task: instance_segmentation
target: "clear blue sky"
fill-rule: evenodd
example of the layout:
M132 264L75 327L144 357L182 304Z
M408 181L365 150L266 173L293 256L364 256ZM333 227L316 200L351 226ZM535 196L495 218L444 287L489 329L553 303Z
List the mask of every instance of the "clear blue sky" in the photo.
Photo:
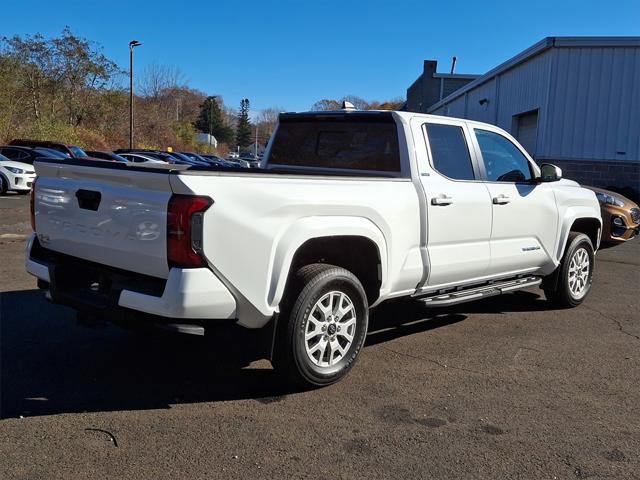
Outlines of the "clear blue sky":
M448 71L452 55L458 56L457 73L483 73L545 37L557 35L640 35L640 0L595 1L585 0L487 1L371 0L153 1L130 0L84 1L4 0L2 10L2 34L6 36L39 32L47 36L58 35L66 24L77 34L102 44L105 54L128 69L128 41L135 38L145 44L136 50L137 72L152 63L177 66L190 86L208 93L222 95L229 106L237 107L241 98L249 97L252 111L272 106L293 110L307 110L316 100L354 94L369 100L383 100L405 96L407 88L420 73L423 59L438 59L440 71Z

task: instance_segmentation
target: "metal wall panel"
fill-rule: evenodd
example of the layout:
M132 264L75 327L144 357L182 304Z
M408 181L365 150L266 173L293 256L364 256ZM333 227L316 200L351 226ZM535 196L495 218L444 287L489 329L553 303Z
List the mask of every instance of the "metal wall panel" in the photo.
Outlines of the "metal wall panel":
M551 85L551 93L549 105L549 118L545 126L547 133L543 155L548 158L636 161L640 160L640 48L562 48L553 50L555 56Z
M466 96L464 95L445 105L443 114L447 116L461 118L465 118L465 108Z
M552 54L553 50L547 50L499 76L499 105L496 125L515 135L516 126L514 120L514 116L538 109L539 123L544 126L545 118L545 107L548 91ZM538 136L539 141L543 141L544 133L542 130Z
M474 120L489 123L495 123L496 119L496 110L498 106L498 98L496 94L496 87L498 83L497 77L481 85L479 87L468 92L467 97L467 108L465 117Z
M537 158L633 161L640 161L640 48L631 46L587 47L572 46L550 48L497 75L460 96L447 102L431 113L472 119L495 124L512 133L516 134L517 122L515 116L534 110L538 110L538 127L536 147ZM487 98L487 103L481 106L478 101Z

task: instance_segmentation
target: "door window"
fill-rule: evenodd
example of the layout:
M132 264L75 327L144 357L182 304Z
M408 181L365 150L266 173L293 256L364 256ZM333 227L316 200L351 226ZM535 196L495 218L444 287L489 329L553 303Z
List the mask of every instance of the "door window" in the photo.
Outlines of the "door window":
M489 131L477 129L475 131L485 167L488 180L500 182L524 182L533 178L530 163L522 153L511 141L499 134Z
M460 180L474 180L475 178L469 151L462 128L454 125L434 124L426 124L426 129L429 142L433 167L440 173L451 179Z
M18 161L22 159L28 158L29 156L28 154L18 149L9 148L5 148L3 149L2 150L2 154L8 158L12 160L14 160Z

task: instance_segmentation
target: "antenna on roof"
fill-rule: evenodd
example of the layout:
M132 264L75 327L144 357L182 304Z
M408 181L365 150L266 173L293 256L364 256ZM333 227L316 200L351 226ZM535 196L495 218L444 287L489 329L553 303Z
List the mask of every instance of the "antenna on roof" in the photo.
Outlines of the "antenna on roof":
M345 110L356 110L355 106L351 102L347 101L343 101L342 104L342 109Z
M450 74L452 74L453 76L454 73L457 60L457 57L453 55L451 69Z

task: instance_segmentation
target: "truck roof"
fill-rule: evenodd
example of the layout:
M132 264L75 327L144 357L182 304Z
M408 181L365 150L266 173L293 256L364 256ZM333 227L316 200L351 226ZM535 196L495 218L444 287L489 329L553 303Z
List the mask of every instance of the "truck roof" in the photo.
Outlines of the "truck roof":
M365 110L343 109L338 110L316 111L294 112L284 112L280 114L280 120L292 119L329 117L344 116L352 116L360 118L387 118L396 116L403 119L408 120L412 118L417 117L434 120L441 119L445 120L450 120L454 119L477 125L491 125L485 123L461 118L404 111L392 110Z

